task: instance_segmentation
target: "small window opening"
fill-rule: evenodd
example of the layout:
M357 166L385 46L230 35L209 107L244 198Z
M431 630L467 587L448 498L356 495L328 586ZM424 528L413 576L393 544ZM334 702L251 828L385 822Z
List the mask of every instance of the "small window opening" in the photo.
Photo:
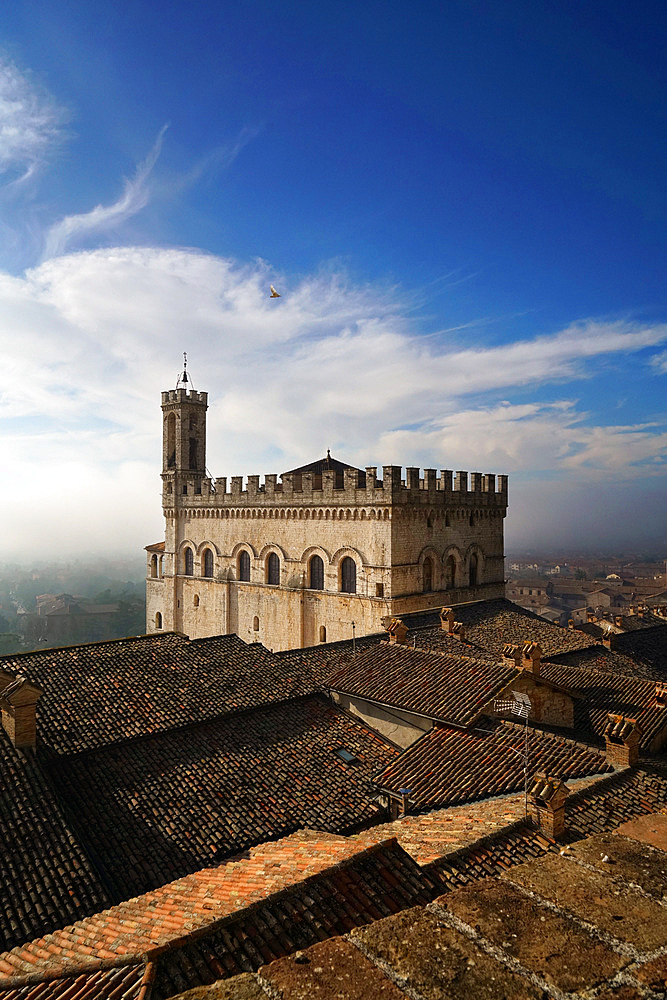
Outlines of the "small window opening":
M433 589L432 583L433 573L433 564L431 558L427 557L424 561L423 566L423 573L422 588L424 593L431 592Z
M150 565L150 574L151 578L158 578L158 560L157 555L153 554L151 558Z
M319 639L320 643L325 643L327 638L326 635L326 626L322 625L319 629Z
M258 632L259 630L260 625L259 618L258 616L254 616L253 621L253 631Z
M158 611L155 616L155 628L159 630L163 629L162 628L162 614Z
M334 751L339 758L346 763L352 763L358 761L357 755L350 752L346 749L342 747L339 747Z
M382 583L376 583L376 597L380 597L380 598L384 597L384 584Z
M446 579L447 589L455 589L456 583L456 561L454 556L449 556L446 562Z
M195 470L198 468L197 461L197 438L189 438L189 470Z
M200 604L200 600L199 595L195 594L193 600L193 607L198 608Z
M476 555L472 554L470 558L469 569L469 586L473 587L477 585L478 575L478 560Z

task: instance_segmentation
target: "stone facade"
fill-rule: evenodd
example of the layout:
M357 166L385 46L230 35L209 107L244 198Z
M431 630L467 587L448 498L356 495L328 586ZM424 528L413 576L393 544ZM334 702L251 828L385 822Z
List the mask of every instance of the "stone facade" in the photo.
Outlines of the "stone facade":
M278 477L274 475L210 479L206 472L206 393L179 388L162 393L163 429L163 502L165 541L147 547L147 631L176 630L194 638L234 632L247 641L257 640L274 650L308 646L352 637L353 623L358 636L382 630L381 619L416 610L504 596L503 520L507 506L507 477L437 470L383 466L381 479L374 467L358 470L329 458Z

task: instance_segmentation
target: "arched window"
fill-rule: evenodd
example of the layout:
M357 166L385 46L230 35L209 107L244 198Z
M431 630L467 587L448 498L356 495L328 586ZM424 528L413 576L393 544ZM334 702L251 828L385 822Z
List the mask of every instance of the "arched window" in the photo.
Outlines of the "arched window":
M446 585L447 589L455 589L456 585L456 561L453 555L450 555L446 561Z
M322 559L319 555L315 555L310 559L309 568L309 589L324 590L324 564Z
M150 574L151 578L157 578L158 574L158 558L155 554L151 556L150 567Z
M158 576L160 579L163 578L163 563L164 557L161 555L159 558L158 572Z
M280 585L280 563L278 555L272 552L268 555L266 566L266 582L271 585Z
M320 643L325 643L326 641L326 626L322 625L319 629L319 639Z
M162 614L158 611L155 616L155 628L159 630L162 629Z
M259 618L258 616L255 616L253 620L253 631L258 632L260 627Z
M239 555L238 562L238 580L245 582L250 582L250 555L246 550L242 550Z
M200 604L200 600L199 595L195 594L193 600L193 607L198 608Z
M207 548L203 552L202 569L202 575L208 578L212 578L214 573L214 564L213 553L211 549Z
M183 557L184 563L184 575L189 576L193 575L194 562L193 557L193 551L190 547L186 547L184 551Z
M477 584L478 578L478 559L477 555L473 553L470 557L469 566L469 586L474 588Z
M345 557L341 563L341 592L353 594L356 593L356 562L350 557Z
M433 589L432 583L433 577L433 564L430 557L426 557L423 564L423 575L422 584L424 593L431 592Z
M167 468L174 468L176 463L176 419L175 415L172 411L167 417L166 440L166 462Z

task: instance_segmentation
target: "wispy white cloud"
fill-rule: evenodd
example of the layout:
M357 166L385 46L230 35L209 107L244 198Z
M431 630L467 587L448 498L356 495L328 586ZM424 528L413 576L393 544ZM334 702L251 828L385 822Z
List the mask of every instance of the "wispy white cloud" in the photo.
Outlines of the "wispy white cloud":
M240 263L193 251L119 247L54 257L19 278L0 274L0 322L5 374L0 396L5 448L23 484L39 479L39 499L52 520L51 535L74 523L83 545L103 547L107 524L124 525L120 535L136 547L159 535L159 391L174 384L182 350L188 350L196 387L210 391L208 467L217 475L279 471L321 454L327 446L359 465L388 462L509 473L523 484L512 492L513 516L528 516L527 497L542 496L530 517L535 525L555 517L554 483L581 483L625 482L634 496L638 474L649 480L664 472L667 428L638 417L635 425L619 426L580 410L574 380L593 376L602 360L666 342L667 326L589 320L545 336L493 346L461 347L457 335L425 340L415 330L396 289L354 285L340 269L328 268L297 280L273 272L265 262ZM34 536L34 519L21 491L8 512L17 543ZM268 298L270 281L284 293L279 301ZM549 402L544 402L546 384L554 386Z
M146 206L150 195L148 180L160 154L164 136L168 126L164 124L148 156L137 168L134 177L125 181L123 193L119 199L109 206L98 205L89 212L67 216L52 226L47 233L45 241L44 260L63 253L69 244L90 233L108 230L133 216Z
M654 356L651 360L651 364L659 374L667 374L667 350Z
M0 173L3 177L5 186L15 186L23 184L34 175L53 149L63 140L63 129L67 116L64 108L58 106L54 98L34 82L13 63L0 54Z

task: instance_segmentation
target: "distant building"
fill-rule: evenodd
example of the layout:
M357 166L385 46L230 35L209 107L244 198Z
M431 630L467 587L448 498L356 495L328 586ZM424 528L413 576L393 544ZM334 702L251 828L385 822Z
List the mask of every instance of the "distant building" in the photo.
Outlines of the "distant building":
M376 632L382 617L504 595L503 521L507 507L507 476L425 469L383 466L381 479L373 466L361 470L330 456L278 475L223 478L211 479L206 470L206 428L207 394L189 389L185 371L175 390L162 393L163 429L162 497L166 539L147 547L147 631L176 630L193 638L235 632L248 641L257 640L274 649L296 648Z

